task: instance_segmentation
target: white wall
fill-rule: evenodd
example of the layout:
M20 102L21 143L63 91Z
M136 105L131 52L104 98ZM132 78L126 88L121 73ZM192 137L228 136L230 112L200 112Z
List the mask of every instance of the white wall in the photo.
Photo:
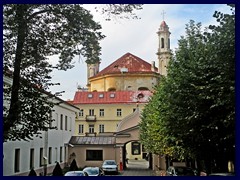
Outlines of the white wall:
M79 112L79 109L70 105L66 103L62 102L54 107L55 113L54 111L51 116L59 122L54 121L53 126L57 125L58 129L49 130L48 132L42 132L42 138L36 137L32 140L28 142L26 141L10 141L3 144L3 176L16 175L27 175L30 171L30 149L34 147L34 169L39 172L43 172L43 167L40 166L40 148L44 148L43 152L46 152L47 152L47 157L48 159L48 148L52 146L52 159L51 164L48 164L48 167L55 166L55 161L60 162L60 147L62 147L62 163L66 162L68 157L64 157L69 153L67 151L65 154L65 150L64 146L66 146L74 132L75 120L75 112ZM15 154L15 149L20 148L20 171L16 173L14 172ZM63 130L60 130L60 115L63 114ZM68 119L68 125L67 130L65 130L65 115ZM56 112L58 115L58 120L56 117ZM46 151L44 150L46 146ZM71 124L70 122L71 119Z

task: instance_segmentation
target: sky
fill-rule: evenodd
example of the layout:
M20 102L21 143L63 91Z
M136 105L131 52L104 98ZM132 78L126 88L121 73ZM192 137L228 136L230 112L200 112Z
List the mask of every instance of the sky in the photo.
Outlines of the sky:
M171 33L170 38L170 47L174 52L178 45L178 41L180 37L185 35L185 30L186 24L188 24L190 20L194 20L196 23L201 22L203 29L211 24L217 24L216 20L213 16L215 11L220 11L226 13L230 13L230 7L225 4L147 4L143 5L143 9L135 12L140 19L114 19L111 21L105 21L106 16L102 15L94 10L96 4L84 5L87 9L91 11L94 17L94 20L100 23L102 27L101 31L106 37L99 42L102 49L100 59L101 57L100 71L128 52L150 63L155 60L157 68L158 66L157 56L156 54L158 47L158 37L157 32L163 19L167 24ZM73 100L76 91L78 86L86 87L87 81L87 65L84 58L74 57L75 67L66 71L55 70L52 74L52 82L60 82L60 86L55 86L50 88L51 93L57 93L55 92L66 91L59 97L64 100ZM49 58L54 64L58 59L57 55ZM164 10L164 16L161 14Z

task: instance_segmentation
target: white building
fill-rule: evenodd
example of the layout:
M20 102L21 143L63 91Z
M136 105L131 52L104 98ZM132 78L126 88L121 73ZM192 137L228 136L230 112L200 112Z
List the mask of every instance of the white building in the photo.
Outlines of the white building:
M45 172L46 174L51 173L57 162L59 162L62 167L64 166L68 159L68 143L71 137L74 133L76 112L80 111L78 108L64 101L59 98L56 98L53 100L59 104L53 107L52 118L56 120L52 122L52 126L56 126L58 129L52 129L41 133L41 137L35 137L31 140L29 142L25 141L9 141L3 143L3 176L22 175L28 175L31 169L34 168L38 175ZM7 77L4 77L4 81L5 85L11 83L11 78Z

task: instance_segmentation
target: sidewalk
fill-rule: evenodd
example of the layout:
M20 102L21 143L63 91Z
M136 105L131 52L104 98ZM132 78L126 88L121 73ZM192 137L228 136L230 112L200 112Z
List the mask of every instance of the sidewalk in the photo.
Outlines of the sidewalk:
M147 167L149 167L149 162L145 160L129 160L127 165L127 169L122 171L121 173L120 171L120 176L155 176L155 172Z

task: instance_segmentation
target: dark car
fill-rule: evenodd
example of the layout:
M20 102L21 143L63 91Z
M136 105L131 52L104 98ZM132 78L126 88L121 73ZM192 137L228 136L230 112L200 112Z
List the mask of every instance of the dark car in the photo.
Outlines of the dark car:
M104 173L102 169L98 167L85 167L83 170L84 173L85 171L88 175L89 176L104 176Z
M168 176L196 176L196 175L195 171L191 168L190 167L178 166L171 166L167 169L166 174Z

